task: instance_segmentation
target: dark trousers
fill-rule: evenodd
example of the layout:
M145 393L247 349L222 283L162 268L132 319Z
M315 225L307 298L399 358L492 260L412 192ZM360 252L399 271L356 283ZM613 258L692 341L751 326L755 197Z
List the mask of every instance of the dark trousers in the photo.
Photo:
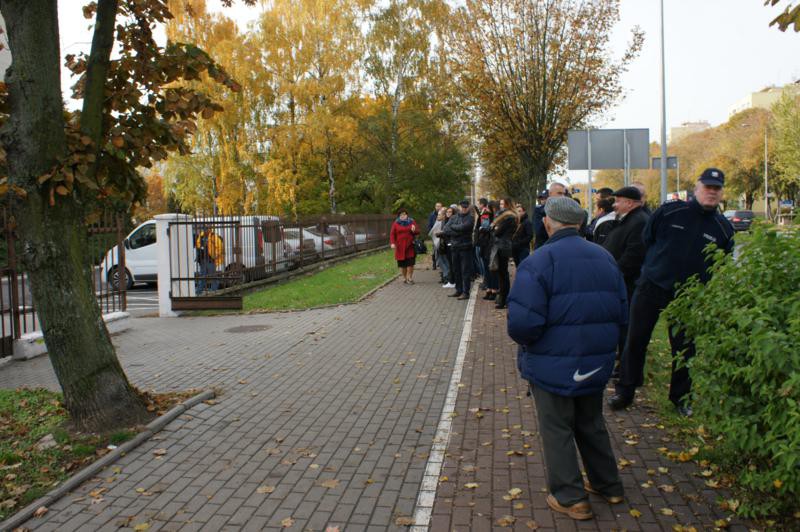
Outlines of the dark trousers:
M498 251L497 259L498 261L498 269L496 273L498 281L498 303L505 303L507 299L510 288L510 279L508 267L509 261L509 257L506 252Z
M548 489L560 504L568 506L587 499L577 458L576 447L580 453L589 481L593 488L606 496L623 496L623 488L618 472L617 464L610 442L602 411L604 398L602 393L576 397L559 396L533 385L533 394L536 406L547 474Z
M457 293L469 295L473 271L473 261L474 253L472 247L462 249L457 249L452 252L453 257L452 268L455 274L455 287Z
M528 245L523 247L515 247L512 249L512 253L515 266L518 268L521 262L530 255L530 249Z
M643 281L634 292L630 306L630 317L625 345L620 362L620 378L616 386L616 393L627 398L633 398L636 388L644 385L644 371L647 350L654 329L662 312L674 297L674 293L647 281ZM685 362L695 355L695 344L687 339L684 332L676 328L670 328L669 337L673 359L669 399L676 404L681 404L692 388L688 369L684 365L679 369L676 362L678 356L682 356Z

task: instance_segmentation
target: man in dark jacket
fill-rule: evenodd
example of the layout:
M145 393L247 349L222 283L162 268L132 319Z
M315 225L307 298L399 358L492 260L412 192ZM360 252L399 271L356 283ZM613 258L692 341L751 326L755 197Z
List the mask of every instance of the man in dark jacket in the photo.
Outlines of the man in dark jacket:
M473 252L472 234L474 226L474 220L469 201L463 199L460 203L460 210L452 217L443 230L443 234L448 237L451 244L453 262L452 267L455 274L455 292L449 296L463 300L469 299L471 281L473 270Z
M536 207L534 215L535 216L534 221L535 239L534 248L538 248L546 242L548 237L543 221L545 216L545 203ZM567 190L564 184L554 182L549 186L547 198L554 197L561 197L567 195Z
M631 320L620 365L620 378L616 386L616 393L608 401L612 409L624 408L632 404L636 388L643 385L646 350L661 312L674 298L676 287L693 275L698 275L702 283L710 278L708 258L704 250L710 243L727 252L732 252L734 231L730 223L717 209L723 197L724 173L720 170L710 167L701 174L695 188L695 196L690 202L678 201L666 203L656 210L646 225L643 236L646 253L641 273L631 304L630 314ZM680 368L676 367L677 356L683 353L684 360L689 360L695 353L694 343L686 338L683 331L670 329L669 334L673 357L672 374L669 397L682 415L688 416L692 414L688 399L691 386L688 368L684 365Z
M518 204L516 208L519 216L519 224L512 241L512 254L515 266L518 268L522 261L530 255L530 244L533 239L533 227L525 208L522 204Z
M579 237L578 230L585 214L578 204L566 197L554 197L547 200L544 223L549 236L548 242L520 265L509 297L508 308L508 334L519 346L518 367L523 377L531 383L538 416L550 495L546 498L550 508L576 519L590 519L592 514L585 491L600 493L612 504L622 502L623 489L602 413L603 391L612 371L618 339L627 319L627 306L624 280L612 256L602 248ZM577 443L589 481L583 483L575 449Z
M646 250L643 242L642 235L649 216L642 210L641 194L637 188L630 186L619 189L613 194L615 198L614 207L617 223L601 245L613 255L624 277L629 301L631 301L636 282L639 277Z

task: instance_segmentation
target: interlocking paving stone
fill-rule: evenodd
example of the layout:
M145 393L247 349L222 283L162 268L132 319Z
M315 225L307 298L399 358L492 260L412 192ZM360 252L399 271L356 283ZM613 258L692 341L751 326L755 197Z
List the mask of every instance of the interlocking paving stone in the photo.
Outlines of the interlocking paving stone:
M131 381L140 388L162 391L217 387L221 392L215 405L202 404L190 410L149 441L113 465L122 469L118 475L107 470L66 497L67 504L56 504L45 517L27 521L26 528L49 529L93 530L133 517L127 524L150 523L152 529L280 529L283 518L295 518L292 530L334 524L351 531L350 523L393 529L396 515L410 516L448 385L463 324L464 302L448 298L431 271L418 271L416 286L394 282L360 304L305 312L167 319L137 318L129 331L113 337L119 357ZM39 386L58 389L48 358L30 360L0 367L0 387ZM101 497L112 505L93 504L89 492L102 486L108 489ZM225 333L231 327L244 327L255 332ZM271 494L256 493L258 486L274 486ZM151 453L159 447L168 451L161 459ZM322 482L334 479L339 483L323 487Z
M345 530L403 530L394 521L412 514L450 379L461 334L465 304L446 297L430 271L419 271L414 287L394 282L358 305L292 313L169 319L137 318L129 331L113 337L120 359L131 381L141 388L166 391L214 387L222 392L215 405L199 404L133 452L118 461L119 475L107 470L55 504L43 518L29 520L24 526L36 530L130 530L135 524L150 523L150 530L282 530L283 519L294 518L293 530L321 530L330 525ZM616 455L633 463L621 470L627 501L614 507L592 495L595 520L579 523L550 511L545 503L546 483L533 402L517 373L515 348L505 333L505 312L493 310L493 302L478 301L457 401L453 429L441 475L450 479L439 484L430 525L431 531L497 530L500 516L515 516L514 530L528 530L527 522L535 521L540 530L671 530L674 523L705 528L725 515L714 503L725 491L708 490L693 463L672 463L657 450L661 446L675 447L666 431L641 426L658 424L654 414L641 404L627 412L605 413ZM0 366L0 387L58 387L47 357ZM524 490L518 501L502 499L513 486ZM107 489L99 503L87 494L100 486ZM626 445L626 430L639 434L637 446ZM156 448L167 448L167 455L157 459L152 453ZM675 485L673 494L657 489L658 484ZM670 468L667 474L647 474L659 467ZM660 508L672 508L676 516L662 516ZM273 493L257 493L260 486L274 487ZM643 514L636 519L627 512L633 507ZM481 484L473 490L463 488L468 481ZM225 333L234 326L250 332ZM734 520L731 530L747 530ZM326 486L321 482L333 479L339 484ZM654 487L640 486L652 479Z

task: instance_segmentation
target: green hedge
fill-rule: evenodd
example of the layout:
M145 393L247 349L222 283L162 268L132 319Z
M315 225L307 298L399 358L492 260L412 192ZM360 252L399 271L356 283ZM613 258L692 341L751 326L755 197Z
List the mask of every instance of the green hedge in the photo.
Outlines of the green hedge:
M735 257L716 251L713 278L705 286L694 280L687 283L665 313L670 322L683 324L696 341L698 355L689 364L692 371L696 422L703 424L713 437L706 439L708 455L736 477L743 498L740 513L751 517L770 516L789 516L800 509L800 348L800 231L780 231L764 225L755 225L752 234L744 238Z

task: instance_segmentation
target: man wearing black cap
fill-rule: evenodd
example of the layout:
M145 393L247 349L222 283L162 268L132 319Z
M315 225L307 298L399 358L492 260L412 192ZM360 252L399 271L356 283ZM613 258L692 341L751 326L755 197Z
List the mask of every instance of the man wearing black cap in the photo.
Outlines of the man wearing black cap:
M603 247L610 252L616 261L624 277L629 301L631 301L636 282L639 277L646 252L642 238L642 234L649 217L642 209L642 197L640 192L636 187L629 186L621 188L612 194L615 198L614 207L617 223L602 243Z
M464 301L469 298L473 269L473 247L472 236L474 221L469 201L465 199L459 203L459 212L455 213L443 230L443 234L450 239L453 261L452 267L455 275L455 293L450 295Z
M643 234L646 255L631 304L629 329L620 365L620 378L616 386L616 394L609 399L609 405L614 409L624 408L632 403L636 388L643 385L646 350L661 312L674 298L676 287L693 275L699 275L701 282L706 282L710 277L708 260L704 250L710 243L727 252L732 252L734 229L718 209L723 193L724 173L716 168L708 168L701 174L695 188L695 196L690 202L678 201L666 203L656 210L645 227ZM691 384L688 367L676 368L676 356L682 352L685 360L694 356L695 346L681 330L669 330L673 357L672 376L669 397L682 415L692 415L688 400Z

